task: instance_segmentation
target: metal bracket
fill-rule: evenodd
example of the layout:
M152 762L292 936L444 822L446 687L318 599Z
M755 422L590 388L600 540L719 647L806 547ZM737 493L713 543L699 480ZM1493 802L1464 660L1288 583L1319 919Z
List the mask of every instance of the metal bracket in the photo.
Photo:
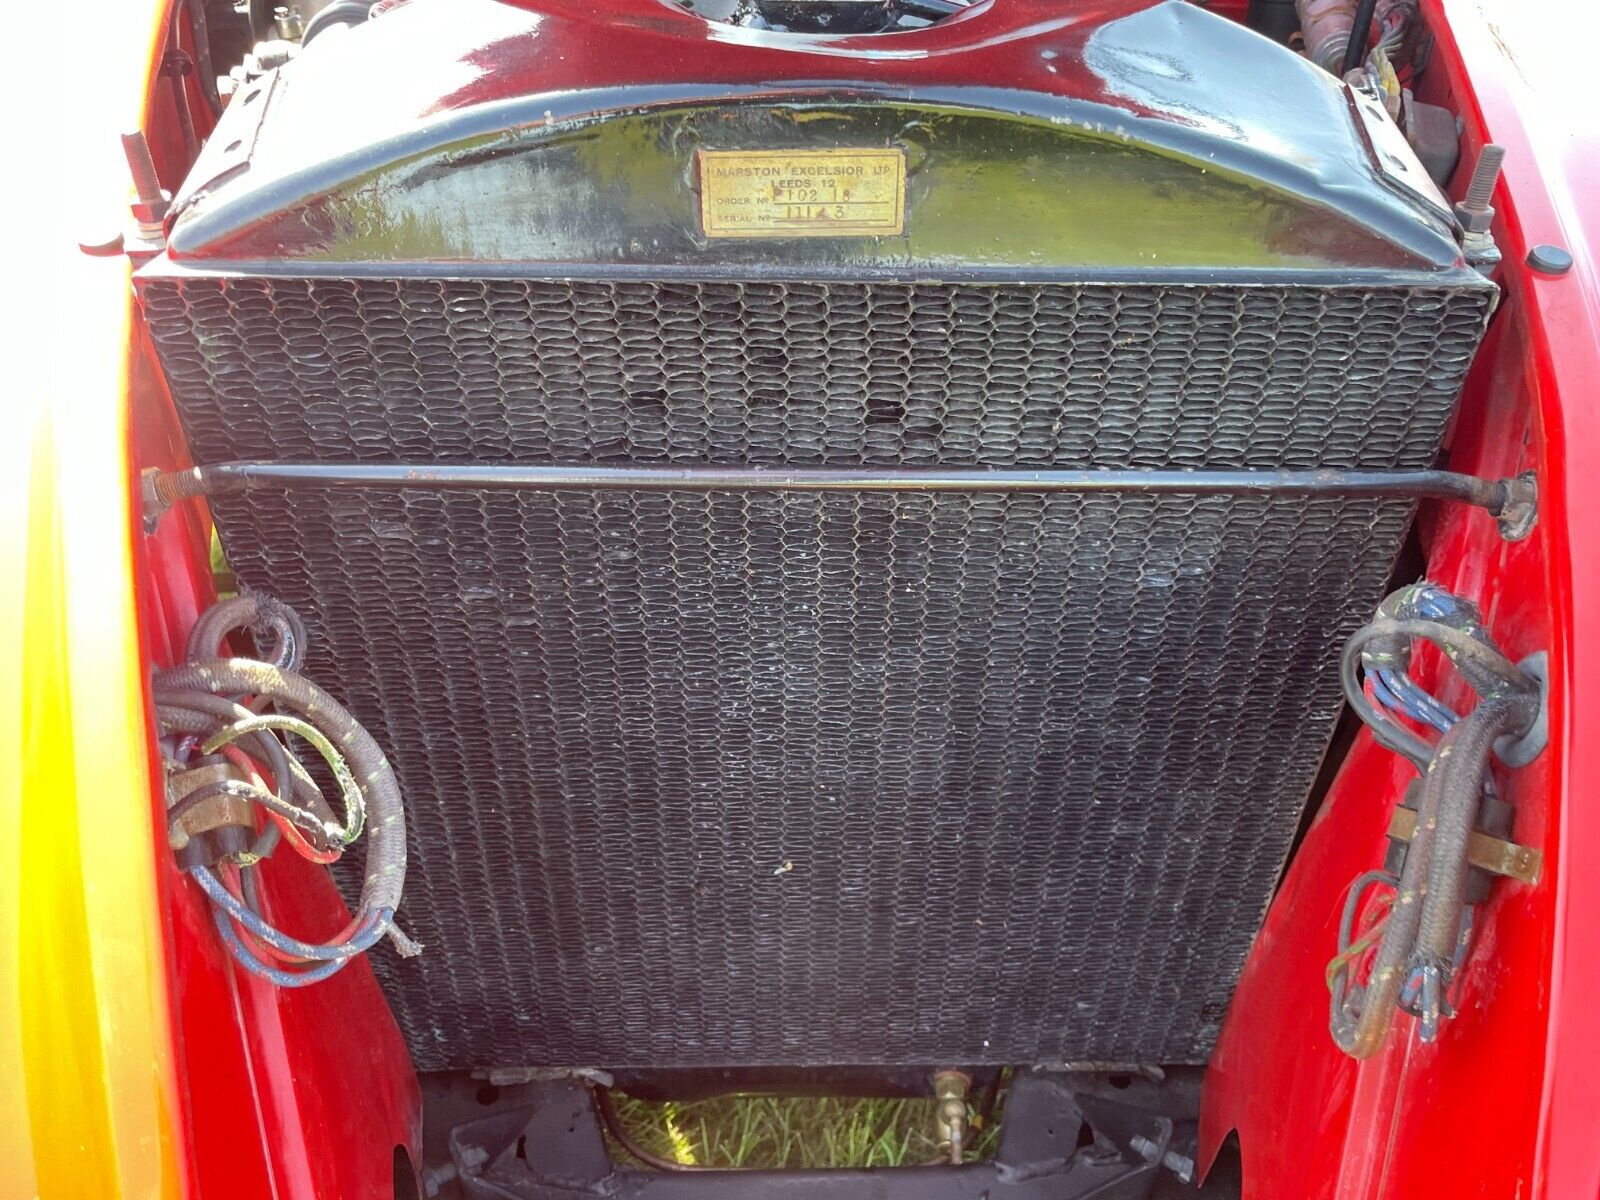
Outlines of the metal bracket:
M143 527L146 535L153 534L160 519L172 505L173 500L163 496L161 481L164 476L170 474L155 468L147 468L140 472L140 489Z
M1538 510L1537 502L1538 498L1536 477L1532 470L1501 481L1501 486L1504 490L1504 497L1498 509L1494 514L1500 531L1505 540L1513 542L1522 540L1530 534L1536 525Z
M179 215L199 197L226 180L248 170L258 136L278 83L278 72L271 71L240 89L232 99L206 143L197 162L174 200L174 215Z
M492 1067L473 1070L470 1075L474 1079L483 1080L497 1087L517 1086L568 1079L593 1082L608 1088L615 1086L614 1076L609 1072L596 1068L550 1068L525 1066L527 1067Z
M1470 865L1496 875L1531 885L1537 883L1542 873L1543 851L1504 840L1474 829L1468 838L1468 860ZM1417 828L1418 814L1411 809L1397 808L1393 814L1388 833L1392 839L1409 844Z

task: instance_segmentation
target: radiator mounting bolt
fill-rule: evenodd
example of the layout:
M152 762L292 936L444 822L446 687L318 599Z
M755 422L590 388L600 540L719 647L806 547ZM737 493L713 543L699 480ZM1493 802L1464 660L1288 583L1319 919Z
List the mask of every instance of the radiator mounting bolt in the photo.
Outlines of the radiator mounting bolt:
M1486 142L1475 165L1464 196L1454 206L1454 214L1462 232L1462 249L1467 262L1485 272L1501 260L1501 254L1490 231L1495 215L1491 202L1505 155L1503 147Z
M1134 1135L1129 1142L1130 1148L1148 1162L1158 1161L1185 1183L1193 1182L1196 1164L1194 1160L1171 1149L1166 1149L1155 1141L1142 1135Z
M136 192L136 200L131 207L141 240L159 249L164 245L164 221L171 207L171 197L161 186L146 138L142 131L137 130L122 135L121 140Z

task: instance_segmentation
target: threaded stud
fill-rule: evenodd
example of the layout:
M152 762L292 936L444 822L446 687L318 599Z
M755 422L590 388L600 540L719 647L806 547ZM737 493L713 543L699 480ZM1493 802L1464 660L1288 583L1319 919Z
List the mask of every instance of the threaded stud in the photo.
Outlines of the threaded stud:
M1505 149L1497 144L1489 143L1484 145L1475 166L1462 203L1468 210L1481 211L1490 207L1505 155Z
M140 131L121 134L121 140L137 195L143 203L158 203L164 199L157 171L145 135Z

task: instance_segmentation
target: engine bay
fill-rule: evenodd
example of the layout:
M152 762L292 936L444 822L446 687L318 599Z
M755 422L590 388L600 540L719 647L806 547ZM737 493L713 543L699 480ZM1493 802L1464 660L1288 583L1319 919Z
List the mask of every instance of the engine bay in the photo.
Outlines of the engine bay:
M1416 3L960 0L334 0L265 12L190 1L208 52L176 86L218 110L170 193L136 137L135 292L187 458L145 474L147 529L205 505L228 585L154 682L176 864L195 884L235 965L278 989L313 996L353 964L379 987L426 1105L415 1187L500 1200L800 1189L810 1196L1082 1197L1241 1193L1202 1093L1241 1050L1240 1009L1304 873L1342 871L1322 924L1325 991L1282 1001L1313 1009L1342 1060L1370 1060L1405 1030L1430 1047L1452 1036L1495 900L1541 879L1513 797L1548 736L1549 662L1473 577L1438 578L1440 529L1513 557L1539 526L1537 481L1521 457L1487 452L1471 388L1498 337L1497 146L1471 146L1429 66L1434 36ZM928 1099L937 1165L692 1174L628 1134L617 1101L796 1092ZM1360 753L1415 774L1366 857L1326 859L1324 821ZM310 887L349 920L328 942L286 931Z

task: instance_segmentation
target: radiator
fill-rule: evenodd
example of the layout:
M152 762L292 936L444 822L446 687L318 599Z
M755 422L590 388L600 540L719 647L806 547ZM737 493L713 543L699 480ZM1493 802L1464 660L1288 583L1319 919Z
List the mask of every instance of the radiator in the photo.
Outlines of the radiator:
M412 858L401 922L427 951L407 961L377 950L373 962L420 1069L516 1064L616 1067L1204 1061L1297 826L1338 710L1338 647L1381 596L1413 511L1402 501L1106 495L859 493L560 493L349 490L217 497L212 509L238 577L300 609L312 629L310 675L345 700L394 761L406 796ZM158 272L141 280L141 299L196 459L1037 467L1430 467L1488 313L1484 288L233 277Z

